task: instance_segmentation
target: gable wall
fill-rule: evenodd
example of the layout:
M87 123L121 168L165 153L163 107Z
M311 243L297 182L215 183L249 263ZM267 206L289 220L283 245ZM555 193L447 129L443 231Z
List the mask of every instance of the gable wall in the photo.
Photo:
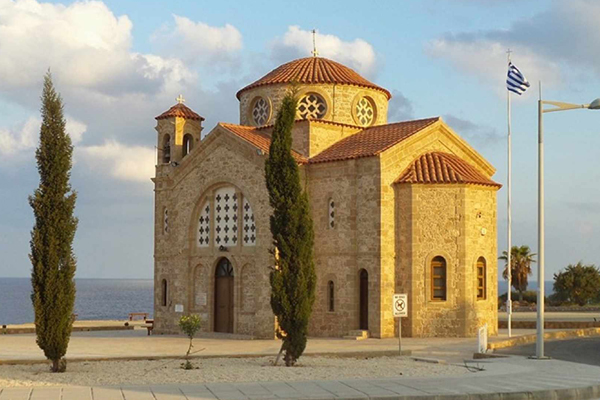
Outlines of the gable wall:
M226 135L213 132L216 136L210 139L208 144L200 146L184 159L181 165L169 173L164 171L156 181L155 254L155 308L156 332L161 333L178 333L177 321L182 314L174 312L175 304L183 304L186 312L198 313L202 318L202 331L213 331L214 283L215 267L219 257L227 256L234 266L234 332L268 338L273 338L274 320L269 304L270 290L268 279L270 256L268 250L271 245L268 216L270 212L264 180L264 157L252 152L249 145ZM256 220L258 240L255 247L235 246L222 253L215 245L208 248L199 248L196 243L197 217L206 197L211 197L211 192L222 183L232 184L250 200ZM160 280L168 278L170 295L167 308L160 304ZM165 207L169 210L169 233L163 233L162 214ZM205 304L196 300L205 298ZM250 284L241 284L244 279Z

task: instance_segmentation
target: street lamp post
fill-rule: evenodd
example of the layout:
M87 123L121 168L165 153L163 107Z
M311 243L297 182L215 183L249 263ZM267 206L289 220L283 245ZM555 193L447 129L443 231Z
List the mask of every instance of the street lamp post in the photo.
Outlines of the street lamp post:
M544 263L544 250L545 241L544 234L544 158L543 135L543 113L579 109L589 109L596 110L600 109L600 97L589 104L574 104L562 102L550 101L542 101L541 82L540 81L539 86L538 117L538 285L537 308L537 328L536 351L536 359L544 359L544 302L545 298ZM552 108L544 109L544 105L555 106Z

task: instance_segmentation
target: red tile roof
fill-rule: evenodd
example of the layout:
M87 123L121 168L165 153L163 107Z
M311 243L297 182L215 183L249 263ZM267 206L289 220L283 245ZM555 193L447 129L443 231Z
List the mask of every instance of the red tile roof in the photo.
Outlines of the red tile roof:
M165 112L154 118L157 120L165 119L173 117L181 117L187 119L193 120L204 121L205 119L195 112L188 107L181 103L178 103Z
M425 119L401 122L371 127L346 138L336 143L310 159L310 163L317 163L343 160L373 156L379 154L389 148L438 121L439 117Z
M431 152L419 156L400 176L394 183L425 184L475 184L489 186L501 187L501 185L493 181L485 176L468 163L455 155L439 152Z
M269 153L271 137L259 131L257 127L239 125L226 123L219 123L219 125L261 150L266 154ZM292 155L297 162L302 164L307 162L307 159L299 153L292 151Z
M289 62L280 66L273 70L263 77L238 91L236 96L239 100L241 92L257 87L272 84L279 84L296 82L302 84L328 84L330 83L355 85L375 89L384 92L390 100L392 94L387 90L372 83L361 76L353 70L337 62L321 57L308 57Z

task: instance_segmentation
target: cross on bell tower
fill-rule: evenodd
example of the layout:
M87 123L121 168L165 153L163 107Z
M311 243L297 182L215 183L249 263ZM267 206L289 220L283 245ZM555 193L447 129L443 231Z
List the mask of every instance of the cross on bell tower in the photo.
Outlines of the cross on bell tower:
M181 94L177 97L176 101L179 103L177 104L182 104L186 101L185 100Z

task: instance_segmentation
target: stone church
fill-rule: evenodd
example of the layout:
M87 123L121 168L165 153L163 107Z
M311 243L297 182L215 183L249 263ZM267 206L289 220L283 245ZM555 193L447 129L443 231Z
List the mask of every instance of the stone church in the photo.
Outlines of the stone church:
M179 316L189 313L200 314L204 332L221 332L273 339L276 322L270 306L271 236L269 225L270 208L264 174L264 162L268 156L271 132L282 98L293 82L298 88L297 118L293 131L293 155L300 167L303 184L309 195L315 232L314 253L317 277L317 294L309 329L310 336L340 337L349 336L383 338L397 335L397 320L393 318L392 303L394 292L408 294L408 317L401 319L403 336L421 337L444 336L475 336L478 328L486 324L491 335L497 332L497 231L496 196L500 185L491 179L495 169L439 117L388 123L389 91L369 81L342 64L320 57L310 57L287 62L237 92L240 124L220 123L202 138L203 118L185 105L180 97L177 104L157 117L158 149L155 183L155 333L177 333Z

